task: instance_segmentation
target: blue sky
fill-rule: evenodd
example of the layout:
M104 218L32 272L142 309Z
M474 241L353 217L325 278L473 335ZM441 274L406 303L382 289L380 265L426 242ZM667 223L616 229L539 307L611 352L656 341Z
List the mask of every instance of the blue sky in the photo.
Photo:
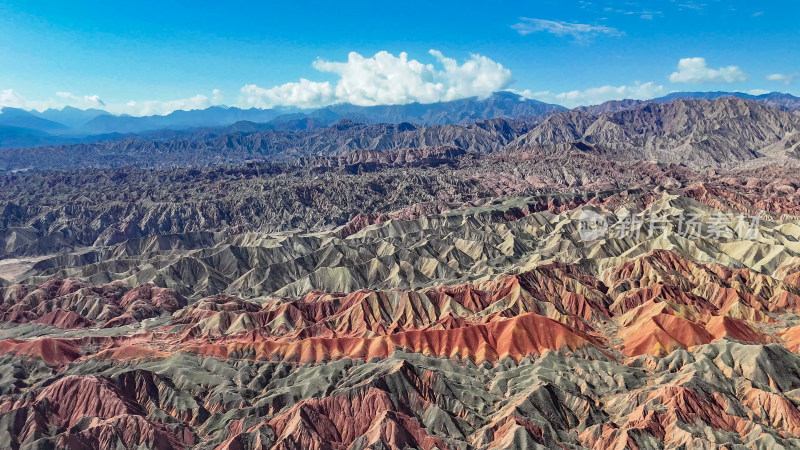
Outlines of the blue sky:
M80 107L99 106L116 112L147 114L219 104L267 107L281 105L307 107L342 101L365 104L447 100L508 88L530 97L571 106L616 98L657 96L672 91L696 90L779 91L800 94L800 33L797 26L800 1L753 2L749 1L685 0L650 2L621 1L345 2L281 2L87 1L81 2L0 0L0 105L34 108L69 105Z

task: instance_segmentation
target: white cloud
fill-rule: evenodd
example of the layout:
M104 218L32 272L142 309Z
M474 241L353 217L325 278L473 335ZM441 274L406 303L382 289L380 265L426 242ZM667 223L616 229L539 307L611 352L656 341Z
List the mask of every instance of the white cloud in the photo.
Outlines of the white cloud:
M60 109L66 106L70 106L81 109L98 108L117 114L126 114L135 116L150 115L161 115L168 114L176 110L202 109L214 105L220 104L223 98L221 91L217 89L213 90L210 97L203 95L197 95L190 98L167 101L130 101L126 103L106 103L97 95L87 95L81 96L62 91L56 93L54 97L43 100L29 100L12 89L0 90L0 107L6 106L25 109L42 111L49 108Z
M745 93L756 96L767 94L771 92L771 91L760 89L751 89L753 90L749 90Z
M659 10L644 10L636 9L616 8L611 6L607 6L603 8L603 12L608 13L615 13L630 16L639 16L639 18L647 20L653 20L655 16L660 16L664 13ZM634 4L629 4L626 6L637 6Z
M67 92L57 92L54 97L42 100L30 100L12 89L0 90L0 107L11 107L29 110L37 110L42 111L51 108L60 109L66 106L71 106L82 109L104 107L105 103L96 95L77 96Z
M524 97L546 102L559 104L568 107L572 107L599 104L611 100L634 99L650 99L670 93L668 89L661 85L657 85L653 82L639 83L637 82L632 85L612 86L608 85L584 90L575 90L566 92L556 93L548 91L532 92L529 90L515 92Z
M370 58L351 51L346 62L335 62L319 59L312 64L317 71L336 74L339 79L333 83L325 82L314 82L302 78L299 83L288 83L270 88L264 88L254 85L246 85L241 89L240 104L262 107L282 106L315 107L343 102L364 106L387 104L430 103L453 100L474 96L485 97L496 91L506 88L512 81L511 72L500 64L484 56L473 54L462 64L436 50L429 51L438 64L424 64L414 59L409 59L407 53L403 52L396 56L383 50Z
M605 26L576 23L521 17L519 22L510 27L523 36L537 32L546 32L561 37L570 36L577 40L599 35L618 36L624 35L623 32L615 28Z
M12 89L6 89L1 91L0 92L0 107L25 108L27 103L26 99Z
M340 62L319 59L312 64L317 71L337 75L337 81L317 82L302 78L298 81L267 88L252 84L241 87L238 104L244 107L272 108L278 106L313 108L344 102L364 106L439 102L471 97L486 97L509 86L512 81L511 72L501 64L481 55L472 54L462 64L436 50L429 51L435 62L428 65L411 58L404 52L396 56L383 50L370 58L351 51L346 61ZM214 89L210 96L199 94L192 97L166 101L156 100L134 100L122 103L105 103L96 95L78 96L68 92L58 92L54 98L43 101L29 101L12 90L3 91L0 104L30 109L62 108L67 105L83 108L102 107L113 114L126 114L135 116L168 114L176 110L201 109L220 104L223 97L219 89Z
M200 94L187 98L168 101L132 101L122 104L110 104L106 109L110 112L117 114L127 114L135 116L158 115L165 115L173 112L177 110L189 110L204 109L221 103L223 99L223 95L219 89L213 89L211 97Z
M775 73L766 76L766 80L779 82L785 85L791 85L799 76L800 78L800 73Z
M688 1L678 4L678 9L683 10L687 9L696 11L700 12L704 10L708 5L705 3L697 3L693 1Z
M266 89L252 84L244 86L241 90L242 97L241 101L245 104L260 108L270 108L283 105L291 105L302 108L311 108L331 104L334 100L333 88L329 82L313 82L301 77L300 82L292 82Z
M717 69L708 68L705 58L696 57L694 58L684 58L679 60L677 72L673 72L669 77L670 81L676 83L690 83L694 84L705 83L732 83L743 82L748 79L747 75L737 66L721 67Z
M87 95L80 97L76 96L69 92L57 92L56 96L64 100L65 104L82 109L93 108L100 108L106 106L105 104L98 95Z
M455 59L445 57L441 52L434 50L429 51L444 68L444 72L435 72L434 80L438 79L445 87L441 100L446 101L475 96L486 97L497 91L507 87L512 81L511 72L500 64L486 57L475 54L470 54L470 59L460 66Z

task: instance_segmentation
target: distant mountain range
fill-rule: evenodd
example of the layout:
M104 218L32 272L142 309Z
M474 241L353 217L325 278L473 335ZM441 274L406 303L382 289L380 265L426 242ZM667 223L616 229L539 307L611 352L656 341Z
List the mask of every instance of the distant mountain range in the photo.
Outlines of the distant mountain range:
M585 150L595 152L617 161L657 161L662 163L681 164L697 168L733 166L767 158L797 158L800 154L800 116L768 106L761 102L728 96L722 96L711 100L679 97L665 102L645 102L637 106L618 110L598 113L577 109L551 116L527 133L508 145L507 150L521 150L529 148L542 148L544 153L559 152L552 145L562 143L579 143L585 145Z
M586 111L595 114L625 110L635 108L643 104L652 102L661 103L667 102L678 99L692 99L713 100L728 97L735 97L762 103L774 108L786 111L800 111L800 98L786 93L773 92L759 95L755 95L739 92L732 92L717 91L713 92L676 92L660 97L649 100L634 100L630 99L609 101L598 105L582 106L575 109Z
M29 112L30 114L46 120L58 123L72 130L77 130L86 124L95 119L102 116L108 116L113 117L112 114L100 109L91 109L83 110L69 106L67 106L62 109L49 109L40 112L35 110Z
M67 125L53 121L41 116L42 113L33 112L29 112L22 109L5 107L0 114L0 126L5 127L12 127L26 129L55 134L65 132L70 129Z
M468 123L424 126L405 122L398 124L366 124L343 120L327 128L289 129L275 130L272 125L240 122L228 127L198 128L186 131L161 131L144 133L136 137L102 142L0 150L0 171L47 170L89 167L122 167L129 166L153 168L240 164L249 160L290 160L298 157L339 155L361 150L382 151L435 147L452 147L475 154L485 154L503 151L535 151L545 156L563 151L564 146L578 145L584 151L604 156L616 161L647 160L701 167L726 167L760 160L789 158L795 161L800 154L800 116L756 101L724 96L715 100L693 99L677 99L667 102L650 102L607 112L595 113L581 109L568 110L527 120L496 118Z
M539 116L560 111L566 108L524 98L509 92L498 92L485 99L471 98L441 103L374 106L365 107L348 104L341 104L315 110L303 110L286 108L266 109L213 106L202 110L176 111L167 115L136 117L125 115L116 116L97 109L84 110L68 107L61 110L48 109L42 112L10 108L3 108L0 114L0 147L35 146L57 144L70 144L95 141L120 139L123 135L164 130L183 130L205 127L222 127L244 122L267 125L264 129L305 129L324 128L345 119L367 124L408 122L423 125L457 124L498 117L517 117ZM3 130L11 126L16 130ZM6 134L13 137L4 139Z
M567 108L525 98L510 92L504 91L495 93L486 99L473 98L429 104L415 103L404 105L359 106L348 104L340 104L314 110L303 110L287 108L264 109L215 106L200 110L176 111L167 115L137 117L125 115L114 115L99 109L80 110L69 106L60 110L30 111L8 107L0 109L0 148L31 147L47 145L64 145L106 141L117 141L131 138L170 139L189 130L220 128L219 133L276 130L292 131L325 128L344 120L367 124L389 123L396 124L405 122L424 126L472 123L476 121L497 118L515 119L534 123ZM704 99L708 100L733 96L761 103L786 111L800 111L800 98L784 93L771 93L757 96L736 92L678 92L651 100L620 100L576 109L596 114L632 109L649 102L665 102L682 98Z

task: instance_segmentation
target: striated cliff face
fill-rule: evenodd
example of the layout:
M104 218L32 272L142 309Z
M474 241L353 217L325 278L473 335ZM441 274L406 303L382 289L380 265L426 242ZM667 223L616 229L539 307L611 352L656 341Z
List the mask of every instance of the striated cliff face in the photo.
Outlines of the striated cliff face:
M0 431L13 446L200 448L370 448L374 446L426 448L501 448L537 445L569 445L577 448L714 446L726 444L796 446L800 425L795 393L800 386L800 358L779 343L795 348L794 318L800 306L800 284L791 263L772 275L688 259L675 251L655 250L610 267L597 276L574 264L548 263L515 275L504 275L481 282L406 290L361 290L350 293L310 292L304 296L250 301L226 294L203 298L158 320L99 328L87 322L70 336L59 336L53 327L31 324L4 330L26 336L0 341L6 367L15 369L0 384ZM65 279L27 293L6 289L26 302L39 291L75 283ZM82 313L80 305L67 294L62 306ZM101 330L114 330L113 335L99 336Z
M548 174L551 192L532 196L479 198L442 209L426 203L358 216L343 226L318 231L215 233L144 237L41 258L0 288L0 368L0 435L13 447L122 448L512 448L529 447L614 448L713 447L731 444L751 447L800 445L798 322L800 291L796 173L774 168L710 174L648 163L614 164L600 170L620 183L635 174L647 184L604 190L559 184ZM672 233L650 235L648 225L637 235L582 238L578 220L590 211L614 226L623 223L628 211L664 214L750 214L760 210L764 213L753 236L683 237L677 219L669 221ZM380 156L359 155L302 162L302 170L372 163L377 174L452 150ZM534 181L513 170L496 172L477 168L470 175L485 189L521 189ZM548 160L538 153L492 155L490 168L517 167ZM591 166L580 148L558 168L541 169L577 172Z

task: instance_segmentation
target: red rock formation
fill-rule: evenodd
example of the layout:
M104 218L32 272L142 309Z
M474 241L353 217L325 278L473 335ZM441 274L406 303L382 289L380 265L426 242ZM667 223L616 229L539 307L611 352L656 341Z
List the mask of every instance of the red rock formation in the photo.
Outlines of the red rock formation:
M495 361L508 357L518 359L523 356L539 354L546 350L573 350L587 346L595 346L594 339L548 318L531 313L511 319L493 321L486 325L474 325L456 329L409 331L369 339L361 338L311 338L289 343L270 341L259 343L242 343L190 345L182 348L187 351L227 358L232 353L254 354L256 359L275 359L302 363L317 362L346 357L365 360L388 357L396 348L428 355L472 360L476 362Z
M77 330L97 325L109 329L135 323L148 315L174 312L169 324L144 333L110 337L8 339L0 342L0 352L25 360L41 360L55 373L89 363L114 368L110 377L63 375L25 394L0 398L0 413L14 416L10 434L18 443L32 436L51 436L53 446L172 448L191 445L205 433L213 433L216 448L347 448L354 446L445 448L450 444L441 437L459 427L473 430L469 441L479 446L515 446L527 441L551 446L564 423L584 422L575 438L587 448L647 448L653 437L677 446L699 446L698 436L686 430L700 423L725 432L748 435L759 426L769 426L788 435L800 434L800 420L790 396L747 385L725 395L702 391L692 384L695 368L658 379L666 385L641 386L616 374L604 375L601 382L620 383L610 398L581 397L581 389L512 389L513 397L487 407L454 405L461 400L447 393L454 381L445 374L409 363L347 383L347 389L295 400L287 391L276 390L276 398L258 408L263 417L234 418L224 431L208 431L208 416L251 407L246 400L227 401L210 386L178 384L152 372L119 367L152 364L175 357L202 357L205 365L236 364L243 381L257 376L238 360L268 361L289 372L337 361L358 366L412 353L436 362L440 358L454 360L462 368L541 359L536 378L551 379L552 355L564 355L582 362L596 358L615 367L634 366L652 373L663 368L672 352L726 340L758 345L782 342L790 351L800 351L800 326L772 332L782 316L797 305L792 270L770 275L697 262L668 251L654 251L608 269L599 280L574 264L545 264L529 271L468 284L430 287L416 291L361 290L349 293L311 292L302 297L273 299L260 303L226 295L207 297L186 306L173 292L146 284L131 290L117 283L96 287L69 280L8 288L3 292L5 313L30 313L36 323ZM95 311L96 321L67 308L79 298L103 306L105 312ZM437 433L425 421L426 414L436 415ZM163 423L149 416L155 411L171 417ZM602 404L611 416L594 417ZM495 377L496 390L507 382ZM585 373L589 366L576 366L574 370ZM21 384L11 391L30 389Z
M118 282L97 286L92 286L83 281L71 279L53 279L35 286L16 285L5 289L0 306L0 321L23 323L34 322L69 328L85 327L100 322L106 323L114 319L119 319L111 323L111 327L137 322L167 312L174 312L186 306L186 300L179 294L171 289L160 288L147 284L131 289Z
M18 356L35 357L42 359L46 363L52 365L57 365L67 363L74 361L80 357L80 353L78 348L65 340L49 338L41 338L30 341L26 341L11 339L0 341L0 353L5 354L13 354Z
M72 329L88 327L94 325L93 321L82 316L72 311L66 311L62 309L57 309L43 315L32 322L49 325L64 329Z
M357 439L362 439L363 445L369 447L381 444L389 448L420 448L425 449L444 448L445 444L441 440L428 434L416 421L405 414L396 411L390 397L381 390L372 388L360 395L353 397L329 397L319 400L310 400L299 403L285 413L271 420L268 424L276 431L277 443L273 448L282 449L307 448L316 450L325 448L346 449Z

